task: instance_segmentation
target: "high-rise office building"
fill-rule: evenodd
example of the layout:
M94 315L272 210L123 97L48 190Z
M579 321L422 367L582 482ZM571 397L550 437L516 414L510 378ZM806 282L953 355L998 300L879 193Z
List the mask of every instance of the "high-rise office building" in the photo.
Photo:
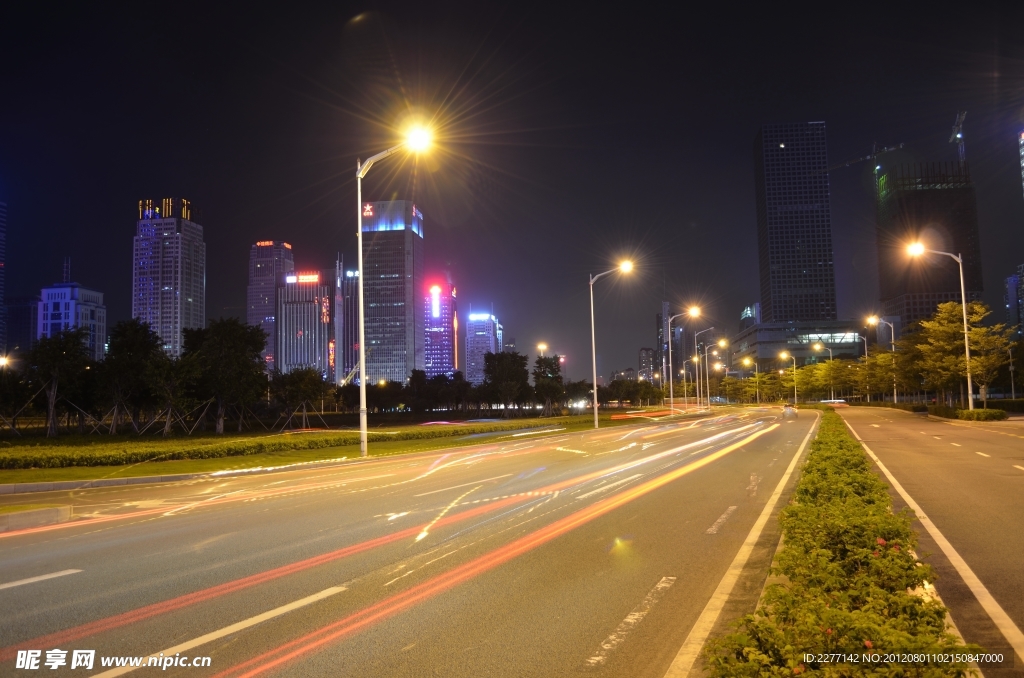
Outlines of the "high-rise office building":
M260 327L267 335L266 344L263 355L268 370L274 370L275 339L276 290L283 275L294 272L294 260L292 246L286 242L270 240L257 241L250 249L247 294L247 324Z
M277 369L284 373L300 369L316 369L330 383L339 384L343 376L338 369L337 337L343 335L342 321L341 268L339 264L334 270L286 273L282 275L276 294L277 303L275 325L277 333L275 363Z
M979 299L983 289L976 196L967 163L930 163L913 166L895 166L879 176L877 188L877 240L880 298L885 316L900 316L904 330L913 323L931 316L940 302L961 301L960 271L957 262L945 256L929 255L915 259L907 256L907 244L921 240L930 249L962 255L964 280L968 299Z
M366 202L362 207L364 298L367 379L370 384L382 380L405 382L413 369L424 370L424 307L422 301L424 262L423 214L412 201L398 200L383 202Z
M754 146L761 302L761 315L764 323L835 320L837 315L830 214L829 178L827 173L826 132L824 122L763 125L757 135Z
M206 322L205 303L206 280L205 276L206 248L203 239L203 227L194 221L194 210L189 201L177 198L164 198L158 204L151 200L139 200L139 215L133 251L132 316L148 323L161 338L164 352L173 357L180 357L182 349L183 330L203 328Z
M6 259L6 240L7 206L5 202L0 202L0 354L7 354L8 338L5 295Z
M40 299L38 295L8 297L6 306L7 320L7 352L25 355L35 344L38 333L38 323Z
M1020 340L1024 335L1024 264L1018 266L1015 274L1006 278L1004 284L1004 301L1007 327L1013 331L1013 339Z
M37 314L36 339L54 336L62 330L81 328L87 331L86 341L91 360L102 360L105 354L106 334L106 311L102 293L84 288L77 283L65 282L42 289Z
M502 326L495 316L489 313L474 313L470 312L467 318L466 327L466 350L464 359L466 380L475 385L483 384L484 380L485 354L490 353L497 353L502 350L503 342L503 330Z
M1022 185L1024 185L1024 131L1021 131L1018 138L1019 151L1021 170L1022 181Z
M517 352L517 346L515 337L505 336L503 345L501 349L503 352L507 352L512 353Z
M357 382L359 377L356 373L358 367L359 351L358 328L358 284L359 274L358 270L347 270L341 284L342 305L343 309L342 333L339 339L342 371L341 380L349 379L353 382Z
M655 373L654 366L655 352L653 348L641 348L639 352L639 368L638 375L640 379L653 382Z
M458 321L456 300L457 291L449 278L429 284L424 300L425 330L424 346L426 374L428 378L440 375L453 376L458 367L458 356L457 341Z

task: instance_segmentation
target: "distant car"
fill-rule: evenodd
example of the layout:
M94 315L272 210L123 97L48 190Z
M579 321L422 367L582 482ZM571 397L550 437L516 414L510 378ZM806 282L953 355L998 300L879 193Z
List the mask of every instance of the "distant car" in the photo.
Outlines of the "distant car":
M836 399L834 400L824 400L820 402L823 404L830 405L834 407L844 407L849 405L845 400L841 399Z
M784 419L793 419L797 418L798 414L797 409L789 405L785 405L783 408L782 413Z

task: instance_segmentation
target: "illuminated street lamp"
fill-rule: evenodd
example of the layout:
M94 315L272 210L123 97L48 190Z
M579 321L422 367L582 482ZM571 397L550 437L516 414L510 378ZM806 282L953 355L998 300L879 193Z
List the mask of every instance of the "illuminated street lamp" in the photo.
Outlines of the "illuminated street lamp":
M432 134L428 129L421 127L414 127L407 132L405 140L394 146L363 161L357 160L357 219L358 295L359 388L360 456L368 456L368 440L365 359L366 355L363 268L362 223L364 210L361 187L362 180L374 164L404 149L419 153L427 150L431 144Z
M697 375L697 407L701 407L701 392L700 367L698 343L697 339L700 334L711 331L715 328L712 326L700 331L694 331L694 345L696 350L698 350L698 355L694 357L694 361ZM701 316L701 311L699 307L694 306L687 312L690 316L695 318ZM705 388L708 383L705 380ZM709 405L710 408L710 400Z
M668 367L670 398L670 408L674 408L674 391L673 387L674 381L674 375L672 357L672 330L671 332L672 321L685 315L693 315L691 311L695 310L691 308L689 311L671 316L668 320L669 339L668 343L669 351L669 362ZM684 409L686 401L684 394ZM699 309L697 309L697 315L699 315ZM684 386L684 392L685 394L685 384Z
M590 289L591 332L592 344L592 359L593 393L594 429L599 428L598 415L598 389L596 367L596 340L594 316L593 286L596 281L603 277L615 272L628 273L633 270L633 263L627 260L620 263L618 267L597 275L598 276L590 275L589 281Z
M887 325L890 329L891 346L893 354L892 356L892 360L894 368L893 375L893 403L897 403L897 383L895 369L895 332L893 324L875 315L871 315L867 320L868 324L872 326L877 326L879 323Z
M540 352L540 356L542 357L544 356L544 352L548 349L548 345L545 343L539 343L537 346L538 351Z
M744 365L748 367L753 364L755 371L755 381L756 401L758 405L760 405L759 390L758 367L757 361L750 358L751 357L746 357L742 361Z
M792 355L785 351L784 351L779 354L779 358L783 360L791 359L793 360L794 380L794 407L797 403L797 364L795 355ZM784 374L784 370L780 370L780 375Z
M821 342L817 342L811 346L816 351L827 350L830 356L829 361L833 362L833 354L832 349ZM833 384L832 383L832 365L830 364L829 367L830 393L831 400L835 400Z
M915 242L907 246L907 251L910 256L915 258L927 253L942 255L950 257L958 263L959 268L962 306L967 385L969 410L974 410L974 401L970 361L969 334L966 306L967 302L966 298L962 256L942 251L928 249L921 242Z

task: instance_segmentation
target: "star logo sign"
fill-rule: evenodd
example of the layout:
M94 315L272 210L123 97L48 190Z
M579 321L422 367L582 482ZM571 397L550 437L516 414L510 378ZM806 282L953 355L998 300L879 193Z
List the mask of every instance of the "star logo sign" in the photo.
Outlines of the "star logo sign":
M373 208L372 204L368 203L363 206L363 217L371 217L374 215Z

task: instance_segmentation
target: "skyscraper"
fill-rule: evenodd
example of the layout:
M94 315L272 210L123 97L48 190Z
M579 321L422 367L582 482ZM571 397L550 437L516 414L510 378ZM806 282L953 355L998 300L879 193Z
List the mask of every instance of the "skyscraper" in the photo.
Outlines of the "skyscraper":
M90 358L97 361L104 359L106 339L106 311L102 293L84 288L77 283L65 282L41 289L41 299L38 303L36 338L51 337L63 330L81 328L87 332L86 342Z
M484 383L484 356L488 353L497 353L502 350L503 342L503 328L495 316L489 313L471 313L468 316L466 327L465 377L471 384L478 385Z
M344 381L351 373L353 382L358 380L358 375L354 373L358 366L358 353L359 349L358 338L358 284L359 274L358 270L350 270L345 272L345 276L342 280L341 288L343 310L342 333L339 341L342 371L340 378Z
M968 299L979 299L983 288L976 198L967 163L929 163L912 166L896 166L879 176L877 187L877 238L880 298L884 315L900 317L905 331L910 324L933 315L938 303L961 300L959 265L947 256L927 255L916 261L906 254L906 245L921 240L930 249L962 255L964 279Z
M430 284L424 299L425 331L424 346L426 374L428 378L440 375L451 377L458 368L457 359L458 355L457 340L458 321L456 302L456 289L449 278Z
M7 206L5 202L0 202L0 354L6 354L7 348L7 324L5 294L6 260L6 235L7 213Z
M1024 131L1021 131L1018 138L1019 152L1021 168L1022 184L1024 186Z
M40 300L38 295L8 297L6 306L7 320L7 352L23 355L27 354L35 344L38 334L38 323Z
M655 352L653 348L641 348L639 352L639 368L638 375L640 379L653 382L655 373L654 368L654 360Z
M1013 331L1013 339L1018 340L1024 337L1024 264L1018 266L1015 274L1006 278L1004 284L1004 301L1007 327Z
M294 259L291 244L282 241L264 240L255 243L250 249L247 295L247 324L254 326L258 326L265 331L267 336L265 349L263 354L268 370L274 370L275 340L276 289L282 276L294 271Z
M276 294L277 303L275 326L277 333L275 362L277 369L284 373L300 369L316 369L329 383L339 384L342 377L338 371L337 337L342 335L341 269L339 265L333 270L286 273L282 275Z
M182 351L183 329L205 328L205 273L206 249L203 240L203 227L193 221L194 211L189 201L177 198L164 198L158 206L151 200L139 200L139 216L133 254L132 316L148 323L161 338L164 350L170 357L179 357Z
M383 380L405 382L413 369L424 370L424 307L422 301L424 266L423 215L412 201L399 200L384 202L367 202L362 207L364 298L367 384Z
M754 146L761 302L761 315L765 323L835 320L837 316L830 215L829 181L827 171L825 122L766 124L759 131Z

